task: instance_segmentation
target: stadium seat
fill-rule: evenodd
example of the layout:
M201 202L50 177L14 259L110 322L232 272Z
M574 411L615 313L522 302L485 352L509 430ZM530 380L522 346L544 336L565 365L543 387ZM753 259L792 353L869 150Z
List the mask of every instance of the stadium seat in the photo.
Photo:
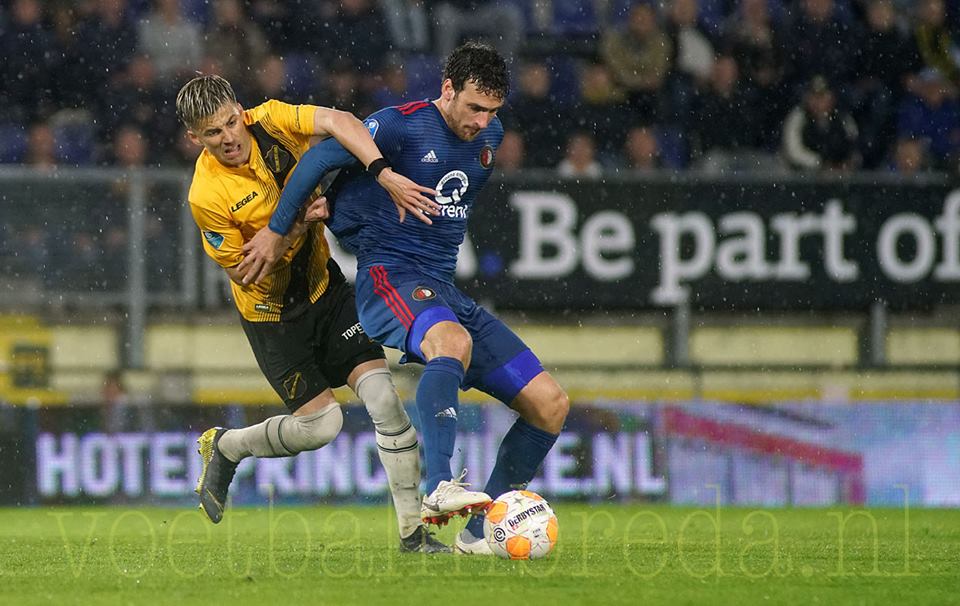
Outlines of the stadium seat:
M27 141L26 132L22 124L13 123L0 124L0 163L20 163L24 161L27 149Z

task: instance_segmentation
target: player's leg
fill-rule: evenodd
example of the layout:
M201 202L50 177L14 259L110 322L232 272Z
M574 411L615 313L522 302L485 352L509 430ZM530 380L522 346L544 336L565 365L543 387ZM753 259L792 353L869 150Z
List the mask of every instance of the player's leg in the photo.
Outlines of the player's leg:
M372 338L385 345L401 350L406 354L403 360L424 361L426 366L417 389L417 405L427 478L426 493L423 501L422 516L424 520L443 523L453 514L477 509L489 501L488 495L465 490L463 483L453 482L450 465L456 434L459 389L471 357L471 339L440 293L444 286L421 276L388 270L380 265L358 272L357 287L357 306L362 326Z
M196 491L200 496L201 508L214 523L219 523L226 505L228 491L238 463L246 457L270 458L292 456L304 451L315 450L329 443L338 435L343 423L341 410L331 390L326 390L292 414L274 416L254 425L238 429L215 427L204 432L198 441L203 464Z
M401 550L434 553L450 551L449 547L435 540L423 529L420 519L420 461L417 435L397 393L381 347L370 339L359 323L353 287L342 278L342 274L331 267L331 281L325 297L329 298L321 332L325 336L317 340L323 346L318 348L323 370L333 385L348 384L363 403L374 424L379 457L385 469L397 516Z
M569 409L569 398L552 376L544 370L538 359L514 333L500 321L484 310L478 309L477 314L467 322L475 334L475 360L466 384L477 388L510 405L520 415L500 444L494 468L484 490L494 498L510 490L522 487L531 481L559 435ZM483 539L483 515L475 515L456 541L457 550L467 553L490 553Z
M314 359L313 340L318 302L298 320L290 322L255 323L243 321L243 326L261 370L292 414L274 416L254 425L240 429L210 428L198 440L202 466L197 488L201 508L214 523L220 522L226 505L228 491L238 463L246 457L253 456L266 458L292 456L300 452L317 449L332 441L342 428L342 413L328 382Z
M451 460L455 446L459 406L459 391L471 359L472 338L447 307L439 308L449 315L424 313L415 320L411 334L411 347L426 363L417 391L417 402L427 475L425 493L420 514L426 522L442 524L457 514L464 515L482 510L491 499L486 493L466 490L467 484L452 479Z
M385 360L373 360L358 364L349 374L348 383L363 403L374 424L380 461L385 469L397 517L401 552L449 553L452 549L437 540L424 528L420 515L420 456L417 435L398 395Z
M435 490L441 481L450 481L452 477L450 462L454 450L459 409L459 390L469 363L473 341L467 332L458 322L444 319L421 331L424 335L418 346L426 363L416 394L417 407L421 420L420 430L425 444L426 481L425 492L429 493ZM415 339L420 336L416 331L432 319L423 314L414 323L411 338Z

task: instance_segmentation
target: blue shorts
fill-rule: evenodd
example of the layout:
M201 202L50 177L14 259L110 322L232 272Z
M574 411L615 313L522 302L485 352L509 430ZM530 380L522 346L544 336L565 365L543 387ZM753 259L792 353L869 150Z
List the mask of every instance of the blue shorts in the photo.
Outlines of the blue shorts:
M542 364L521 339L502 322L452 285L417 273L376 265L357 270L356 295L359 320L368 336L383 345L400 350L405 354L401 362L424 362L420 345L428 329L442 320L460 323L472 337L473 344L471 361L461 389L476 388L509 405L526 385L543 370Z

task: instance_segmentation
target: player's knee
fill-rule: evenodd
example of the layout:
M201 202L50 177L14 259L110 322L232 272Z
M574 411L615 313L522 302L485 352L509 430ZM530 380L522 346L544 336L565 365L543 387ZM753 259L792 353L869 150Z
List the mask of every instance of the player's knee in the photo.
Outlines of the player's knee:
M340 432L343 422L343 415L339 404L334 402L321 411L307 415L299 416L291 416L287 418L281 429L281 436L285 447L293 453L315 450L320 448L333 441Z
M360 377L357 382L355 391L367 410L378 432L390 434L401 431L410 425L410 421L393 383L391 373L385 368L370 371Z
M456 358L463 362L465 368L469 366L472 351L473 341L468 331L461 324L454 322L440 322L428 330L421 347L423 352L428 360L439 356Z
M565 391L558 385L537 402L535 407L533 407L531 417L526 420L541 429L553 433L559 433L562 429L570 408L569 398Z
M454 357L462 361L465 368L469 366L469 362L471 357L473 343L472 338L466 330L458 325L459 331L453 331L450 336L445 348L447 351L446 355L450 357Z
M570 406L570 401L568 396L564 390L558 386L556 390L551 396L546 405L546 413L545 415L549 430L553 433L559 433L561 430L569 412Z

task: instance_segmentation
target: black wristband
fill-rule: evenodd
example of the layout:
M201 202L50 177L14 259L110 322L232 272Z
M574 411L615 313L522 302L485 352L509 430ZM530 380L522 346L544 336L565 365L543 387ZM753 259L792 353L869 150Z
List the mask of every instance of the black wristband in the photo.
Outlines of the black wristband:
M366 170L374 179L377 179L380 173L385 169L390 167L389 163L382 157L381 157L371 162L367 167Z

